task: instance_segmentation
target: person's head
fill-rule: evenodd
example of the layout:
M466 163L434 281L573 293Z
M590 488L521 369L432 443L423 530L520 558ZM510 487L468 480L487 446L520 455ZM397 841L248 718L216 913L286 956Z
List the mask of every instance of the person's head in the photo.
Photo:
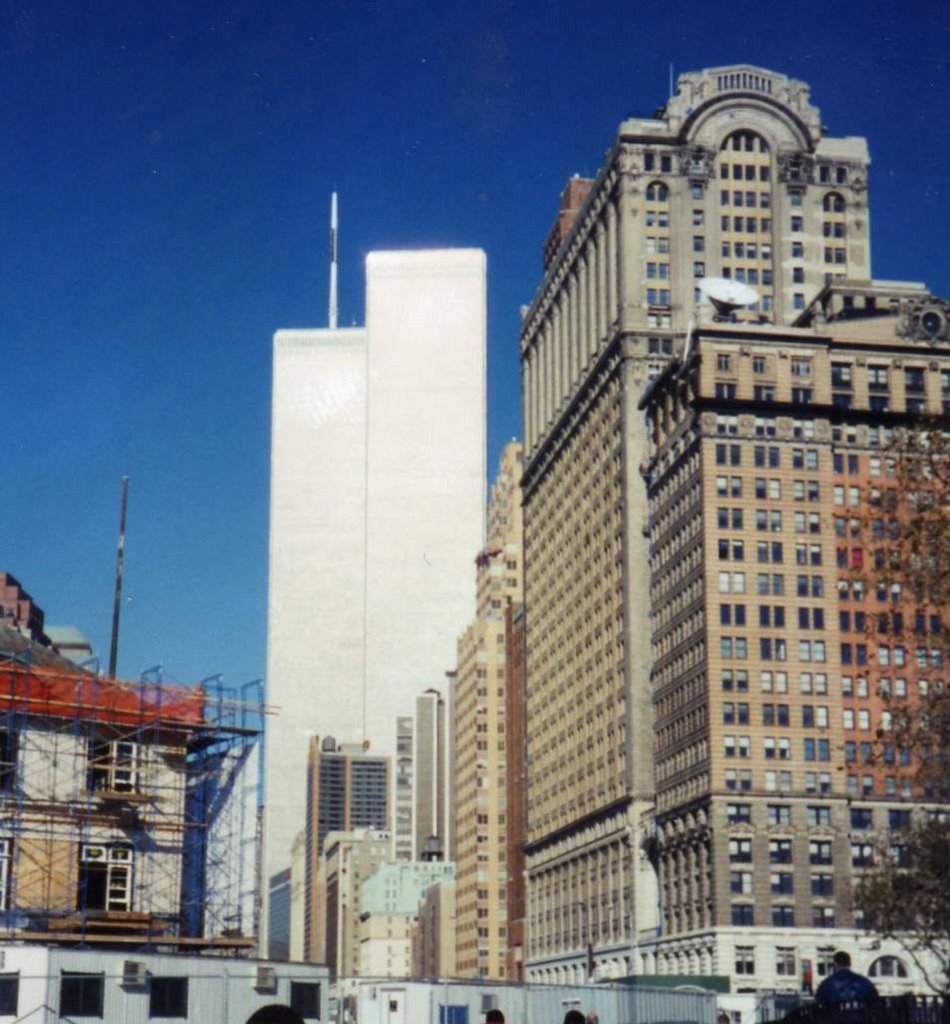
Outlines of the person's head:
M505 1018L503 1012L498 1009L492 1009L487 1012L486 1019L486 1024L505 1024Z
M586 1024L585 1015L580 1011L575 1009L571 1009L566 1012L564 1019L563 1024Z
M832 962L835 970L848 969L851 967L851 958L849 953L845 951L840 950L834 953Z

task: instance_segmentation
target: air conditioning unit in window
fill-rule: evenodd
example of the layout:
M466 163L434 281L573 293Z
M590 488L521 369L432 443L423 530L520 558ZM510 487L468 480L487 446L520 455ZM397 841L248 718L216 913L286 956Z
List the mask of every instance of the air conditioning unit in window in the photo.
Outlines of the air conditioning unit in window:
M254 988L259 991L275 992L277 987L277 975L276 970L273 966L259 965L257 967Z
M122 986L144 986L147 980L146 965L143 961L126 960L123 964L122 981Z

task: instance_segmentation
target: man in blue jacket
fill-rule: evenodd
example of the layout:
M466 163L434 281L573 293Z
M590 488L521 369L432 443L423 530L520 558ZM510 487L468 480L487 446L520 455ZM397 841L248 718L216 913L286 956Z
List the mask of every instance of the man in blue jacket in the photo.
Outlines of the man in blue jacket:
M876 1001L880 996L872 982L865 977L851 970L851 957L846 951L837 951L833 957L833 972L820 983L815 995L815 1002L823 1004L850 1002L858 1002L867 1003Z

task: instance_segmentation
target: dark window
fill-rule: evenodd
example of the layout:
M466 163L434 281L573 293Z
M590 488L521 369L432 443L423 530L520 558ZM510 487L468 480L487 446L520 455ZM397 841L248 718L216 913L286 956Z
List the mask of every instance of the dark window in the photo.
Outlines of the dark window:
M733 925L744 926L749 926L754 925L754 907L750 904L733 904L731 910L731 919Z
M18 997L19 975L14 973L9 975L0 975L0 1016L18 1016Z
M59 1015L63 1017L79 1016L103 1018L103 1009L104 977L100 974L65 974L61 976Z
M169 1018L188 1017L188 977L164 977L152 976L149 981L149 1018Z
M788 872L773 872L770 876L770 885L772 894L777 895L791 895L794 890L792 873Z
M850 813L851 828L859 830L866 830L871 828L873 824L873 812L871 809L857 808L851 808Z
M320 985L316 983L308 983L291 981L290 1008L305 1019L319 1019L320 1003Z
M790 906L772 906L772 923L774 927L794 927L794 909Z
M811 876L811 895L821 897L831 897L833 894L833 876L829 874L816 874Z
M894 831L904 830L910 827L910 811L906 810L896 810L892 809L888 811L888 822L889 830Z

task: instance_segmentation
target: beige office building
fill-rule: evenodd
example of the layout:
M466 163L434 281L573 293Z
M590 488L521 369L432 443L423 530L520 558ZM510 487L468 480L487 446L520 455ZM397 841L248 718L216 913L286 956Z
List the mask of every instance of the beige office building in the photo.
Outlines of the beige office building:
M391 857L391 837L389 833L365 829L357 829L350 832L332 832L326 838L324 857L326 897L325 910L325 962L333 979L361 976L361 935L360 928L362 883Z
M413 930L412 945L412 978L451 978L456 976L456 881L438 882L429 887L419 905L418 919Z
M477 616L459 640L455 700L456 748L455 753L456 967L459 977L502 979L506 976L507 914L505 726L505 608L522 600L521 500L522 445L512 441L505 447L489 504L487 545L476 557Z
M524 501L526 634L528 977L533 980L570 981L643 972L661 925L652 820L655 790L649 570L649 513L641 469L650 457L639 401L651 377L679 349L696 309L703 277L722 276L757 288L760 300L744 316L789 325L829 280L870 277L866 143L861 139L828 136L805 83L743 64L681 75L675 93L654 116L624 120L595 180L572 179L545 249L545 277L523 319L521 342L525 449Z
M855 931L860 922L852 903L852 887L884 838L893 856L902 857L901 833L934 797L922 784L913 751L877 743L895 705L917 702L943 667L939 623L896 584L873 583L876 550L885 550L896 510L894 432L926 415L938 417L950 411L950 306L918 284L845 280L828 285L792 327L703 322L695 329L685 355L669 364L643 399L652 434L645 474L650 495L655 725L656 841L663 918L657 943L640 947L643 972L732 974L740 987L795 989L828 973L834 949L845 948L879 986L921 976L905 950Z
M430 688L417 697L413 737L413 803L412 807L413 827L413 860L420 861L434 858L446 861L453 860L452 839L449 829L451 810L451 791L449 751L448 704L438 690Z

